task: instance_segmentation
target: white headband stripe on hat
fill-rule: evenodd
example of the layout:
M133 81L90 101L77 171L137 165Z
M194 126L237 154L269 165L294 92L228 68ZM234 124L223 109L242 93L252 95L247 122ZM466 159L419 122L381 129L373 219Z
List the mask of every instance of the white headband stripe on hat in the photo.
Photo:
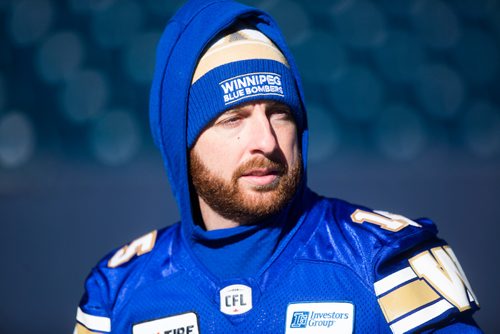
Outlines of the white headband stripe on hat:
M285 57L269 38L257 30L245 28L236 31L220 38L208 48L201 58L198 64L192 80L192 84L204 75L216 67L232 62L254 59L267 59L277 61L289 67Z

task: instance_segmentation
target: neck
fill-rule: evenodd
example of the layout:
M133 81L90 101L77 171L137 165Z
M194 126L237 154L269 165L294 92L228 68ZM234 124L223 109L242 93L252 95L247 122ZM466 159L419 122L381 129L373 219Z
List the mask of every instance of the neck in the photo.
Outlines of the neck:
M239 226L243 224L243 222L231 220L226 218L222 216L216 212L200 197L198 197L201 216L203 220L205 228L208 231L214 230L231 228Z

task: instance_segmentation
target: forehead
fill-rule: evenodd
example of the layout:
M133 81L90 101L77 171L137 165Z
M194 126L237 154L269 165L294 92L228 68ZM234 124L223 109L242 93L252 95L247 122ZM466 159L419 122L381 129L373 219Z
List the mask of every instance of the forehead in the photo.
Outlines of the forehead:
M225 111L220 114L207 125L200 134L194 144L192 148L198 145L202 137L206 137L208 133L214 133L212 132L223 133L228 133L224 127L221 131L217 130L218 128L218 122L221 121L222 122L234 116L245 118L250 117L256 105L260 104L264 105L264 109L266 113L271 113L274 111L284 112L288 112L291 121L296 127L296 121L291 108L287 105L281 102L272 100L258 100L242 103L237 105L232 108Z
M258 104L264 104L266 109L266 111L271 110L275 108L286 109L291 109L287 105L281 102L270 100L259 100L255 101L252 101L240 104L234 107L227 110L218 116L219 117L240 111L248 111L252 110L255 105Z

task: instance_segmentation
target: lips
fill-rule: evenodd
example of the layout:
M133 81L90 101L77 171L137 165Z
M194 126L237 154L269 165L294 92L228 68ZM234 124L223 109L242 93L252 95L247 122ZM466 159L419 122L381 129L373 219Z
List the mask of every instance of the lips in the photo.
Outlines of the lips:
M250 184L258 187L269 186L277 182L282 173L278 168L252 168L247 170L240 175L240 180Z
M241 176L240 179L249 183L256 186L264 186L272 184L279 178L279 176L275 174L268 174L266 175L262 175L258 176L252 175Z
M255 168L248 171L244 172L242 176L251 176L260 177L272 175L277 175L281 173L275 168Z
M234 175L234 180L240 180L260 188L263 187L270 186L278 181L280 177L286 173L286 165L263 157L259 157L245 163L238 168Z

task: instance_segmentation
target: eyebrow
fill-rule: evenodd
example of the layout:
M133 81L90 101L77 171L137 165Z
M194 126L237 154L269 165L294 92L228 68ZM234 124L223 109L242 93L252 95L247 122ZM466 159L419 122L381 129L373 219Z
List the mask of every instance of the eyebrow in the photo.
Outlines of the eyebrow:
M237 113L242 111L242 108L238 107L235 108L227 110L219 115L219 117L225 115L229 115Z
M226 110L223 114L229 114L241 111L242 110L254 103L258 103L260 101L258 100L254 101L248 102L247 103L240 105L237 106L231 109ZM278 105L282 105L288 107L287 105L277 101L271 100L270 100L265 103L267 103L266 108L270 108L274 107Z
M245 104L243 105L239 105L233 108L227 110L220 115L236 113L243 111L246 108L250 106L250 104Z

